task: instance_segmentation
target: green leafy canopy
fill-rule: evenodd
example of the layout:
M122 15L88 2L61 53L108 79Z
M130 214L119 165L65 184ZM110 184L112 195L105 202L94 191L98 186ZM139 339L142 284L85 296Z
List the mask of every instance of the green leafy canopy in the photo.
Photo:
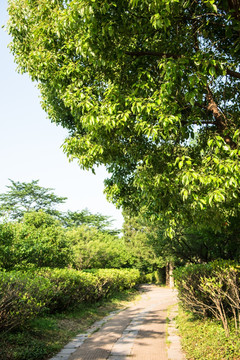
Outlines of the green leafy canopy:
M239 205L239 90L240 18L239 1L229 0L117 0L10 0L8 30L13 39L11 47L20 71L29 73L33 80L37 81L42 94L42 105L51 120L69 129L69 137L65 140L64 150L70 159L77 159L82 168L89 169L103 163L111 175L105 182L108 197L119 206L129 207L166 222L169 236L178 221L185 223L204 223L217 229L238 211Z

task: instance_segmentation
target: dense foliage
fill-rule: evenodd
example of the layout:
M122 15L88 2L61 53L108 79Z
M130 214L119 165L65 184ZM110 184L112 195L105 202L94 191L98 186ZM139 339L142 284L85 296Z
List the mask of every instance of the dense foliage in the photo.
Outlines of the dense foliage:
M155 270L157 270L165 266L168 259L171 254L164 251L163 240L163 235L159 229L159 224L148 220L141 216L132 216L126 210L123 213L124 218L123 231L123 237L129 252L134 254L132 259L132 263L134 267L142 269L145 273L149 273Z
M70 265L72 262L73 252L67 239L66 240L65 232L60 223L52 216L41 211L37 212L26 212L21 222L15 223L4 223L0 224L0 247L2 251L0 258L0 267L7 270L15 268L21 269L27 267L41 267L45 266L52 267L64 267Z
M6 223L4 224L0 224L0 268L8 269L12 267L15 263L15 261L13 251L13 245L15 236L14 225L10 223Z
M94 228L89 227L85 225L86 226L81 226L71 229L66 232L66 236L71 244L73 250L74 256L73 264L76 269L103 268L117 268L128 267L129 263L128 259L131 255L127 250L124 239L113 236L105 232L102 232Z
M229 218L228 222L224 223L220 231L214 231L209 227L205 225L196 227L194 224L187 227L179 226L176 230L174 236L170 239L164 237L164 228L161 223L153 223L149 225L153 230L148 236L155 249L165 259L172 258L177 266L187 263L207 263L218 259L233 260L240 262L240 239L239 216Z
M98 220L100 231L96 225L95 220L100 218L99 214L95 215L88 213L87 217L93 219L83 225L78 226L78 223L71 222L71 226L66 227L54 216L47 214L42 211L36 212L26 212L21 221L15 222L7 222L0 224L0 267L7 270L16 269L23 269L47 267L56 268L72 267L79 270L85 269L102 268L136 268L143 272L150 273L164 266L164 262L160 257L155 248L149 243L145 234L143 233L139 236L127 236L119 237L106 228L106 221L105 216L102 226Z
M51 120L69 129L69 137L65 143L65 151L70 159L77 158L82 167L88 169L100 164L105 164L111 176L106 182L108 196L117 204L135 209L142 209L145 214L160 217L169 229L168 234L172 235L176 222L198 224L203 222L215 229L220 229L230 216L235 215L239 207L239 93L239 59L240 43L239 39L240 23L239 1L231 0L123 0L119 1L99 0L43 0L39 3L34 0L9 0L10 19L8 29L13 39L11 47L20 70L28 73L33 80L38 82L42 95L42 104Z

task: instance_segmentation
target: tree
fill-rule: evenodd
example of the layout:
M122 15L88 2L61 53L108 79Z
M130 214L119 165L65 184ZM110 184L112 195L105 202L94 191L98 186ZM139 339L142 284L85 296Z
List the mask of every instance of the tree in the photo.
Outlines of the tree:
M239 208L239 194L240 173L239 150L240 123L239 92L240 17L239 0L120 0L116 1L100 0L43 0L39 2L32 0L10 0L8 30L13 38L11 49L21 72L29 72L31 79L38 82L42 95L42 104L52 121L69 129L69 137L65 142L64 150L70 159L77 159L82 168L88 169L103 163L111 176L105 181L107 196L119 206L140 210L147 215L162 219L168 229L168 235L173 236L177 222L184 224L204 224L218 230L222 228L229 217L236 215Z
M85 209L81 211L69 211L66 213L62 213L60 216L61 221L65 227L78 227L84 225L95 228L103 232L106 232L113 235L119 234L120 231L112 229L109 228L111 227L113 220L108 216L107 216L97 213L98 214L93 214L87 209Z
M171 242L170 249L177 259L181 260L185 263L207 263L221 258L226 260L229 259L239 261L240 259L240 253L239 249L240 241L239 223L239 217L231 219L228 224L225 225L225 229L221 229L221 232L215 232L210 229L205 227L197 229L190 227L186 229L178 229Z
M16 230L12 250L15 259L14 268L22 268L26 266L42 267L63 268L71 265L73 260L73 252L71 245L66 236L66 232L61 225L59 221L52 216L40 210L37 212L26 212L21 222L15 224Z
M86 225L82 225L77 227L67 229L66 233L66 237L71 244L74 256L73 265L78 270L90 268L122 268L129 267L129 259L131 255L128 250L123 239L101 231L96 228Z
M33 180L29 183L23 182L16 182L10 179L11 185L7 186L8 190L9 189L6 193L0 194L0 215L3 216L6 214L12 219L23 219L24 213L34 211L45 210L43 211L49 214L56 215L58 212L53 208L58 204L64 203L67 198L57 196L53 193L51 188L45 188L38 185L39 180Z
M239 261L240 257L239 245L240 245L239 217L235 217L230 220L221 231L213 231L211 228L204 226L196 228L195 225L183 228L179 226L171 240L164 237L164 228L160 225L156 224L154 233L150 234L149 240L154 247L158 247L160 253L163 258L172 259L176 266L192 263L207 263L219 259L229 259Z
M9 270L9 269L13 268L16 262L16 258L13 250L14 248L14 242L15 232L14 225L11 223L1 223L0 226L0 269L5 269Z

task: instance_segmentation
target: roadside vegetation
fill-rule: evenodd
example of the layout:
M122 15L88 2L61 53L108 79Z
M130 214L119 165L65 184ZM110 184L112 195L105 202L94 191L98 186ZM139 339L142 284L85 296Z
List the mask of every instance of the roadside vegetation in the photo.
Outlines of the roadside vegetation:
M112 311L122 307L129 301L135 299L137 295L135 288L140 282L164 282L164 264L163 259L148 239L146 233L137 228L128 230L128 235L119 236L119 231L111 227L111 219L101 214L92 214L86 209L82 211L62 213L56 210L56 205L65 199L56 196L51 189L46 189L39 186L37 181L22 183L11 181L8 192L0 196L0 212L2 216L0 226L0 360L46 360L56 353L75 335L84 331L95 321Z
M183 349L187 355L187 359L196 360L222 360L228 359L235 360L240 359L240 344L239 340L240 330L240 267L235 261L219 260L205 264L201 264L189 265L175 270L175 279L179 294L179 298L182 305L177 320L182 340Z
M214 232L206 227L197 230L192 227L186 228L179 227L172 239L164 237L164 228L160 222L133 215L127 211L123 211L124 223L121 236L119 230L111 228L111 219L100 214L92 214L86 209L82 211L62 213L56 210L57 199L66 199L57 197L51 190L39 187L38 182L22 183L11 181L10 190L5 194L0 195L1 210L0 238L0 360L46 360L61 349L74 335L83 331L93 322L119 306L123 306L123 301L133 299L136 295L135 287L140 283L146 282L162 284L166 283L166 271L170 266L175 265L174 276L183 310L178 319L184 347L190 359L239 359L240 307L240 281L238 216L232 217L220 232ZM47 201L50 197L56 200L55 204Z

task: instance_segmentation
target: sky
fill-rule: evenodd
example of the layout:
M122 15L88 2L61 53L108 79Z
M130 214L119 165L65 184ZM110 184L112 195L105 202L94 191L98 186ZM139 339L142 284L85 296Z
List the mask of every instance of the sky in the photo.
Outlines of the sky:
M42 109L40 103L40 95L38 90L26 74L22 75L17 72L13 56L9 51L7 46L11 39L2 27L6 22L8 17L7 10L7 0L0 0L0 194L9 190L5 187L10 184L9 179L22 182L30 182L34 180L39 180L39 185L48 188L53 188L56 195L69 198L64 204L57 208L62 211L80 211L86 208L92 213L99 213L109 216L114 220L113 227L121 229L123 221L121 210L116 209L114 205L106 201L106 197L103 193L104 187L103 181L108 176L104 167L97 169L96 176L90 172L81 170L76 162L69 162L61 147L67 135L66 130L51 123L46 114Z

